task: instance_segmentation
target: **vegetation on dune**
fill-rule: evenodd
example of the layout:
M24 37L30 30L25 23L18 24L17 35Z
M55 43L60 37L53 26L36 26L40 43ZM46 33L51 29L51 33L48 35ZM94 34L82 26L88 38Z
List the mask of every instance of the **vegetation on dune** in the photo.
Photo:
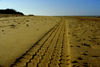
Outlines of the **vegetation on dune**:
M25 15L21 12L17 12L16 10L12 9L0 9L0 14L14 14Z

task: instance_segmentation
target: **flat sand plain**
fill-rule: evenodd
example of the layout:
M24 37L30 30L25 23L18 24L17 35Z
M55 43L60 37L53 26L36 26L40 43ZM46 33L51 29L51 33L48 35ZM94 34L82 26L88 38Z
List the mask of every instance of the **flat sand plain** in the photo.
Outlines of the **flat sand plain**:
M6 18L8 17L4 18L5 17L0 18L0 66L10 67L8 66L10 65L18 58L24 53L41 38L42 38L43 34L44 35L59 22L61 18L53 17L46 17L34 16L32 17L28 16L25 16L21 17L10 17Z
M92 17L64 17L38 16L21 16L17 17L4 17L0 18L0 67L100 67L100 26L100 18Z

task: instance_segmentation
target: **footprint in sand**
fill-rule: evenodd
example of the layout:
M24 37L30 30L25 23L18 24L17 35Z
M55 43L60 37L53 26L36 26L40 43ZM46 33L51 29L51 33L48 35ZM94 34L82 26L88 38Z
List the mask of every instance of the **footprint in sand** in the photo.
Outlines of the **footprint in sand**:
M84 62L82 66L87 67L89 67L87 62Z
M71 47L73 47L72 44Z
M20 24L19 22L18 24Z
M73 65L72 67L81 67L79 66Z
M78 48L81 48L79 47L81 46L77 45Z
M78 38L77 35L76 38Z
M26 24L27 27L30 25Z
M87 53L81 52L79 53L83 55L89 55Z
M97 45L100 45L100 43L97 43Z
M1 31L4 32L4 30Z
M80 57L76 58L79 60L84 60Z
M67 33L70 34L70 32Z
M98 56L94 56L96 55L92 56L93 57L100 57Z
M26 20L26 22L29 22L29 20Z
M75 60L70 63L79 63Z
M84 46L91 47L91 46L86 44L86 43L81 44Z
M80 38L79 40L75 40L78 42L82 41Z
M86 52L88 52L87 50Z

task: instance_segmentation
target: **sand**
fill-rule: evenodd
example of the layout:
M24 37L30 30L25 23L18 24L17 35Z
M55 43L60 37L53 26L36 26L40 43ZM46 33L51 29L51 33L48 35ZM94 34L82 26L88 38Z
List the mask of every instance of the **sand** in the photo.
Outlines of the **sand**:
M70 49L69 47L70 50L71 64L72 67L78 67L76 66L80 67L78 66L83 67L100 67L100 63L99 65L100 61L100 21L97 20L96 21L92 19L93 20L91 20L87 18L87 20L85 17L81 18L81 17L77 19L73 18L66 18L67 25L68 31L68 36ZM99 20L100 20L100 18L98 18Z
M40 17L36 16L32 17L27 16L23 17L25 16L21 17L14 17L4 18L0 18L0 66L3 66L8 67L13 63L14 63L16 59L20 57L24 53L32 46L46 33L52 28L59 22L61 18L53 17Z
M0 59L0 66L3 67L60 67L100 67L100 44L100 31L99 33L100 27L100 18L96 18L94 17L90 18L84 17L65 17L39 16L20 16L18 17L4 17L0 18Z
M67 41L67 30L66 26L65 19L62 17L58 24L53 28L45 35L44 36L40 41L39 41L31 48L23 55L14 62L15 63L10 66L12 67L57 67L62 66L60 67L65 67L69 66L69 54L68 45L66 39Z

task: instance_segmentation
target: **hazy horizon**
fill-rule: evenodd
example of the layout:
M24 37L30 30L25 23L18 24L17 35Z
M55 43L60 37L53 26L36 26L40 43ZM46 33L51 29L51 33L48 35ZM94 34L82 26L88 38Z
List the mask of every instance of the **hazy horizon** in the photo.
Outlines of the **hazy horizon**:
M100 0L33 0L35 1L31 0L0 0L0 9L5 9L9 8L10 9L14 9L25 14L26 15L31 14L45 16L100 16Z

